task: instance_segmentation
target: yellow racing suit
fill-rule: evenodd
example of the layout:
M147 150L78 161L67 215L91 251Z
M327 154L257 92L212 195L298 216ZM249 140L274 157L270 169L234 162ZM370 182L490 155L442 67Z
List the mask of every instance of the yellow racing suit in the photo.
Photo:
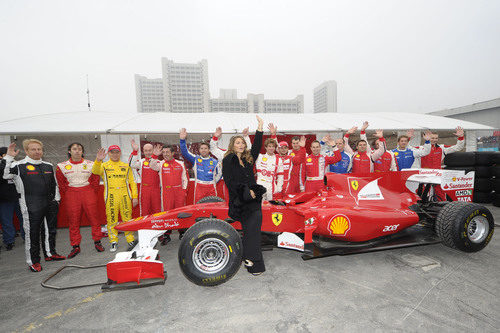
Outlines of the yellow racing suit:
M134 180L132 171L128 164L121 161L115 162L110 160L104 163L96 160L93 165L92 169L92 173L102 177L104 184L104 196L107 220L108 238L111 243L118 242L118 233L115 229L118 219L118 213L120 213L122 221L129 221L132 217L132 204L131 199L138 198L137 186ZM126 241L129 243L134 241L134 236L132 231L125 232Z

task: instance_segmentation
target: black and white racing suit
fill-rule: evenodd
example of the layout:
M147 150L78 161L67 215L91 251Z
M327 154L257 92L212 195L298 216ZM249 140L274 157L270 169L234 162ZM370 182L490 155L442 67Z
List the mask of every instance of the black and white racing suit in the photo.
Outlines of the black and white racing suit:
M34 160L28 157L16 162L12 156L5 155L6 164L3 177L5 179L13 179L20 196L19 202L24 221L23 225L25 232L25 245L26 259L29 266L40 262L40 241L45 256L49 257L56 253L55 249L58 206L60 198L59 192L52 164L39 160Z

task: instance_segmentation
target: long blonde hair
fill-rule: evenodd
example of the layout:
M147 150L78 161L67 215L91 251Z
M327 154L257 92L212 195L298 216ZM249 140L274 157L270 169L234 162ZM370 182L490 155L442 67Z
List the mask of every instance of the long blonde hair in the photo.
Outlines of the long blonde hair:
M241 153L241 158L246 160L249 164L253 164L253 158L250 152L247 148L247 144L243 136L239 135L238 135L231 137L230 142L228 146L228 148L224 156L225 157L232 153L233 153L237 155L236 151L234 150L234 146L236 139L241 139L245 144L245 150Z

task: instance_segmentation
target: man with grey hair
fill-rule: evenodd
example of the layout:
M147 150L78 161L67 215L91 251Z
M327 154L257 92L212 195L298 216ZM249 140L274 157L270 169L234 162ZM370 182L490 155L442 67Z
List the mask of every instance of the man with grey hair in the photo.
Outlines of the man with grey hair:
M141 180L139 194L139 199L140 215L142 216L157 213L161 211L161 201L160 180L158 171L153 170L150 165L153 158L155 160L159 157L153 154L153 145L147 142L143 147L144 158L141 158L139 154L139 145L132 139L131 143L133 151L130 156L129 160L129 164L131 168L136 170L140 176Z
M13 180L20 195L19 201L23 217L24 228L26 233L25 240L26 260L31 271L39 273L42 269L40 262L40 244L46 261L61 260L67 259L55 251L57 227L57 219L60 197L53 165L42 160L43 152L43 144L37 139L28 139L23 141L23 147L27 156L21 161L13 162L19 151L14 143L10 144L7 151L6 162L3 178Z

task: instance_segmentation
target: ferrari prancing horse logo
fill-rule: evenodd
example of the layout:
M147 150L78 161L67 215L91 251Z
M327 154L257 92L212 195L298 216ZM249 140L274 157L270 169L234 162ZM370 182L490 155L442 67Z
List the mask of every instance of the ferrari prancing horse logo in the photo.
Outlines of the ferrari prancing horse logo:
M283 214L278 212L274 212L276 213L272 213L272 219L273 223L275 226L279 226L281 223L283 219Z
M351 183L352 188L353 188L356 192L359 186L359 184L357 180L352 180Z

